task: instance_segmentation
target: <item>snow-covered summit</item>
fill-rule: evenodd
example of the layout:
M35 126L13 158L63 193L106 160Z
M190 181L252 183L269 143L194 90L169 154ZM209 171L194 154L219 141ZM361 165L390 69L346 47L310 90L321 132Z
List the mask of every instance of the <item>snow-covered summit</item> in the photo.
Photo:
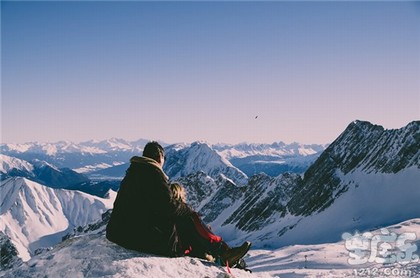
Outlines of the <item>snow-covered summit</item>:
M130 151L134 149L134 146L129 142L123 139L117 138L111 138L111 139L99 141L93 141L93 140L85 142L80 143L81 146L87 146L109 152L109 151L122 150Z
M329 156L345 174L357 168L361 168L365 171L376 172L395 173L405 168L416 166L420 169L420 121L414 121L399 129L385 129L381 126L375 125L365 121L353 121L346 129L326 150L322 155L324 157Z
M34 166L30 163L24 160L2 154L0 154L0 162L1 160L0 168L0 172L4 174L8 173L14 169L17 171L28 173L32 173L34 169Z
M101 218L102 213L112 207L113 201L116 195L111 195L108 199L104 199L86 194L81 192L50 188L24 178L18 177L14 177L1 182L0 187L0 202L1 206L0 223L0 231L9 236L19 252L19 256L25 260L29 259L36 249L46 246L51 246L61 240L61 236L76 226L82 226Z
M208 143L202 142L195 142L189 145L175 145L166 147L166 152L167 160L165 161L164 170L171 178L183 177L196 172L200 171L204 172L215 179L221 174L223 174L239 185L244 185L247 181L247 176L241 171L235 167L226 159L221 156L214 150L211 147Z

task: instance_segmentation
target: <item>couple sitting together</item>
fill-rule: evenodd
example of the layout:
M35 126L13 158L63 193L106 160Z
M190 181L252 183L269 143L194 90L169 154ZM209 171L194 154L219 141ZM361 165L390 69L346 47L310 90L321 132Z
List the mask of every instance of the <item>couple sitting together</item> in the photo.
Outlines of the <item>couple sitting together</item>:
M184 256L186 255L206 259L222 265L245 268L245 264L242 258L249 250L251 243L247 242L238 247L231 248L218 236L214 234L202 221L198 214L187 204L183 187L177 183L169 184L168 178L163 171L163 166L165 157L163 148L159 143L152 141L145 146L142 157L136 156L130 159L131 164L127 171L125 176L121 183L114 205L110 220L107 226L106 235L107 239L126 248L143 252L172 257Z

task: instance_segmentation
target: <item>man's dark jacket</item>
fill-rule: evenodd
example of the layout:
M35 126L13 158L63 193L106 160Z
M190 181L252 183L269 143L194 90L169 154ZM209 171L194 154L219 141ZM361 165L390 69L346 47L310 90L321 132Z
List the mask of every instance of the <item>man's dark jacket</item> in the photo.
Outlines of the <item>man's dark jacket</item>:
M177 239L175 226L176 216L182 214L184 209L181 203L175 201L169 188L168 183L168 179L156 161L146 157L133 157L130 161L131 163L122 182L116 198L110 220L107 226L106 235L107 239L124 247L130 249L167 256L175 256L179 250L176 250Z

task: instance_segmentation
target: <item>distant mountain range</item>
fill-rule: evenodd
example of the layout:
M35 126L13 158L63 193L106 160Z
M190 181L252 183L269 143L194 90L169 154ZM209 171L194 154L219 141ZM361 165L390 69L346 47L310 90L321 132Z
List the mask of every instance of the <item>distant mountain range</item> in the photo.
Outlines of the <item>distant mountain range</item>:
M98 142L92 141L76 144L69 142L46 143L6 144L0 145L2 152L0 173L3 179L15 176L21 176L53 188L62 188L82 191L91 194L104 197L109 189L118 190L120 182L129 166L128 160L135 155L141 155L143 147L149 141L143 139L131 142L116 138ZM326 145L304 145L296 143L288 145L282 142L270 144L245 144L229 145L223 144L211 145L205 142L195 142L190 144L185 143L169 145L164 143L167 158L164 169L171 179L186 176L191 173L201 171L214 178L222 175L231 180L236 184L245 185L249 177L258 173L263 172L271 176L275 176L285 172L292 172L302 174L319 155Z
M61 168L69 168L79 173L88 175L91 179L102 180L121 179L124 175L131 157L135 155L141 155L143 149L148 140L142 139L135 141L129 141L114 138L109 140L99 141L88 141L77 144L69 142L45 143L5 144L0 144L0 150L2 154L28 161L41 160ZM296 143L288 144L281 142L270 144L240 144L234 145L218 144L212 145L205 142L195 142L191 144L186 143L170 145L162 143L168 153L168 158L171 159L171 154L178 155L183 152L191 154L197 146L207 149L207 154L218 160L227 167L234 166L248 177L263 172L274 177L284 172L303 173L327 146L325 145L304 145ZM179 173L175 170L170 171L173 177L183 175L193 169L185 169ZM177 167L173 160L170 164ZM189 148L193 149L187 152Z
M47 162L60 168L79 169L79 172L83 173L94 170L112 166L127 162L134 155L138 155L142 150L144 146L148 141L143 139L130 142L122 139L112 138L112 139L100 141L89 141L75 144L77 143L62 141L54 143L40 143L36 142L20 144L0 144L0 153L28 161L36 159Z
M325 146L313 145L258 145L210 145L204 142L197 143L166 145L167 158L164 170L174 180L181 182L187 190L189 203L202 214L205 222L210 224L216 232L231 244L238 244L244 240L252 240L253 246L272 248L292 244L320 243L339 240L343 232L368 230L420 217L420 187L420 121L415 121L400 129L387 130L382 127L363 121L356 121L351 123L337 139L324 150ZM60 169L44 162L35 163L12 157L2 155L3 165L1 170L5 176L1 184L2 196L0 223L9 223L0 229L17 247L18 252L26 259L40 246L40 238L53 236L76 225L87 225L88 218L76 223L82 214L93 215L89 219L100 218L100 213L111 206L116 193L107 189L118 189L117 181L87 181L66 187L75 190L52 189L29 180L38 178L34 170L39 165L47 165L56 171ZM304 173L286 172L276 176L261 172L249 176L231 162L235 159L249 159L250 165L262 157L276 157L287 161L305 161L309 164ZM29 229L44 231L28 238ZM109 198L92 197L80 191L92 193ZM10 175L14 171L22 174L23 178ZM103 172L97 176L105 177L110 172ZM115 166L101 171L117 170ZM124 172L128 165L119 165ZM86 209L92 210L91 214L87 213Z
M54 188L63 188L89 181L87 177L68 168L62 168L60 169L50 163L36 159L32 160L31 162L1 154L0 155L0 168L1 180L7 179L9 177L24 177L48 186Z

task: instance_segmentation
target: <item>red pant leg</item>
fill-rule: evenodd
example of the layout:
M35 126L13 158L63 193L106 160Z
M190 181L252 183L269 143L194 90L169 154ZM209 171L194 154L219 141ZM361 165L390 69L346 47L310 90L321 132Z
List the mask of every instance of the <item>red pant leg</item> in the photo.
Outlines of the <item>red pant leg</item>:
M197 213L194 213L193 217L194 225L196 229L200 236L209 241L211 242L209 243L217 242L221 242L222 240L222 238L212 233L209 229L202 221L200 217L199 217Z

